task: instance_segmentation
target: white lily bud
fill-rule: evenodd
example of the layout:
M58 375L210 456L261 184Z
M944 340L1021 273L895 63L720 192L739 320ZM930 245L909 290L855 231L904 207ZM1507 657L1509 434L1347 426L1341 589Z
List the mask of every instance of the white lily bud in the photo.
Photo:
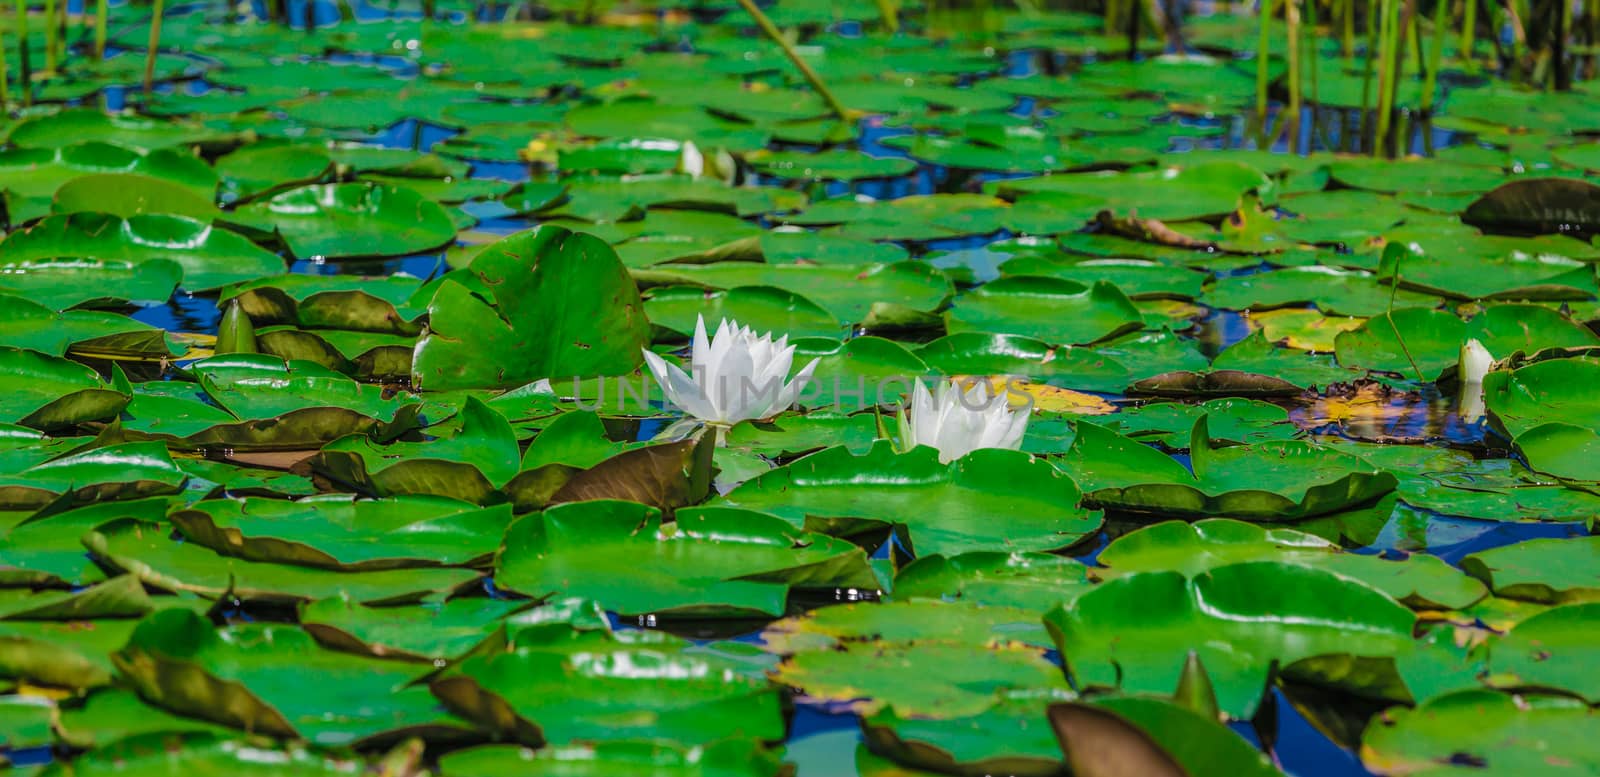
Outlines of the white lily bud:
M679 166L679 171L687 174L694 178L700 178L705 173L705 158L695 144L691 141L685 141L682 145Z
M1478 339L1469 339L1460 348L1459 356L1458 377L1463 384L1481 384L1485 376L1489 371L1494 358Z

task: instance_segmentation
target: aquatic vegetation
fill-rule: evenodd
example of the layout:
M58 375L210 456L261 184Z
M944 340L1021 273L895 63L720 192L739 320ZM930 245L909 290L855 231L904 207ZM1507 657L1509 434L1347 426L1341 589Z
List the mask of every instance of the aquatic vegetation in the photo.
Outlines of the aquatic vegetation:
M270 3L232 8L38 1L0 23L0 765L21 774L772 775L1330 775L1593 770L1600 505L1600 112L1590 94L1597 29L1594 4L1286 0L1247 16L1164 3L812 2L664 4Z

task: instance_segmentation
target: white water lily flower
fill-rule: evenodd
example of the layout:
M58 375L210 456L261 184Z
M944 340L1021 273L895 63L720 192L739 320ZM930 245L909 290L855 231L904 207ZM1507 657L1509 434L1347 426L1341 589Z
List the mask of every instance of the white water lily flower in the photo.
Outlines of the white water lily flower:
M1495 359L1478 339L1469 339L1460 347L1458 374L1460 381L1465 384L1477 383L1481 384Z
M1458 412L1461 417L1470 423L1482 418L1485 412L1483 380L1490 369L1494 360L1492 355L1477 339L1470 339L1461 346L1459 354L1458 377L1461 383L1460 399Z
M1019 449L1030 417L1029 409L1012 410L1004 396L996 396L987 381L978 381L964 392L956 382L941 383L933 394L919 381L915 382L909 407L901 410L898 418L901 444L906 450L918 445L927 445L938 449L941 463L949 463L979 448Z
M786 336L773 340L770 333L759 335L727 318L721 321L714 336L708 340L703 315L697 321L693 342L689 374L646 349L644 355L647 365L669 401L689 415L711 424L731 425L741 421L768 418L792 406L820 360L814 359L785 385L785 381L793 362L794 346L788 345Z
M693 178L700 178L705 173L705 159L702 153L692 141L685 141L682 145L679 166L680 171L689 175Z

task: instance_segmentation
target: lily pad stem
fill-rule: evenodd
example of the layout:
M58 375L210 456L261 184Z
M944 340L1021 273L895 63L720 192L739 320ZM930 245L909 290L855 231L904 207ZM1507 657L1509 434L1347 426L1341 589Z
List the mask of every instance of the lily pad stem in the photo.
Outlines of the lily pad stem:
M161 28L164 11L164 0L154 0L143 82L143 92L147 97L152 93L155 68L158 55Z
M104 61L105 53L107 39L108 9L109 0L97 0L96 7L94 50L96 61Z
M751 0L738 0L739 4L754 19L765 35L778 44L788 58L792 62L822 99L827 103L834 114L843 121L851 121L850 111L842 105L808 63L803 60L795 49L785 38L768 16Z

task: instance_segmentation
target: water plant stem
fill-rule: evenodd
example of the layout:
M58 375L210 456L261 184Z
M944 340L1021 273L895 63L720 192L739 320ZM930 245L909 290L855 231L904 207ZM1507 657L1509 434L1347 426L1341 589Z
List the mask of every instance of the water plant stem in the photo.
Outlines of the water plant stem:
M32 80L31 65L28 48L28 40L29 36L26 0L16 0L15 8L17 20L16 29L18 41L19 75L19 86L22 92L22 98L24 106L32 106L32 93L31 86Z
M887 32L894 34L899 31L898 13L894 0L876 0L877 7L880 15L880 19Z
M45 59L46 70L53 74L57 68L57 45L58 33L56 15L56 0L45 0L44 5L45 35L45 44L46 48Z
M1382 0L1378 60L1378 101L1372 152L1374 156L1385 153L1388 145L1387 140L1391 126L1394 92L1392 85L1396 77L1397 53L1399 46L1398 20L1399 4L1397 0Z
M1390 278L1391 292L1387 305L1385 316L1395 335L1396 340L1417 377L1419 382L1426 382L1421 371L1404 340L1402 335L1392 316L1395 301L1401 279L1401 268L1405 257L1408 251L1400 251L1395 253L1395 261L1392 274Z
M8 64L5 58L5 42L4 29L0 26L0 111L8 110L10 101Z
M1441 65L1443 49L1446 41L1447 23L1446 13L1447 3L1442 1L1437 4L1433 21L1433 33L1428 54L1428 62L1425 69L1423 90L1420 107L1423 114L1431 113L1435 97L1438 72Z
M1268 105L1268 92L1270 61L1270 22L1273 10L1273 0L1261 0L1258 17L1259 25L1258 36L1256 86L1256 118L1264 136Z
M739 4L756 22L766 36L778 45L811 86L828 105L833 113L843 121L850 121L852 117L851 113L833 94L815 71L800 55L766 14L751 0L738 0Z
M94 54L96 61L103 61L105 57L105 52L107 40L108 14L109 0L97 0L96 7L94 47Z
M152 93L155 69L159 49L161 28L165 4L164 0L154 0L143 82L143 92L147 97Z
M1295 0L1285 0L1285 18L1287 29L1286 39L1289 95L1288 114L1285 124L1290 153L1297 153L1299 142L1299 131L1302 106L1302 74L1300 64L1300 27L1299 12Z
M1465 72L1471 74L1477 71L1477 63L1474 53L1476 20L1479 0L1463 0L1462 25L1460 35L1459 52Z

